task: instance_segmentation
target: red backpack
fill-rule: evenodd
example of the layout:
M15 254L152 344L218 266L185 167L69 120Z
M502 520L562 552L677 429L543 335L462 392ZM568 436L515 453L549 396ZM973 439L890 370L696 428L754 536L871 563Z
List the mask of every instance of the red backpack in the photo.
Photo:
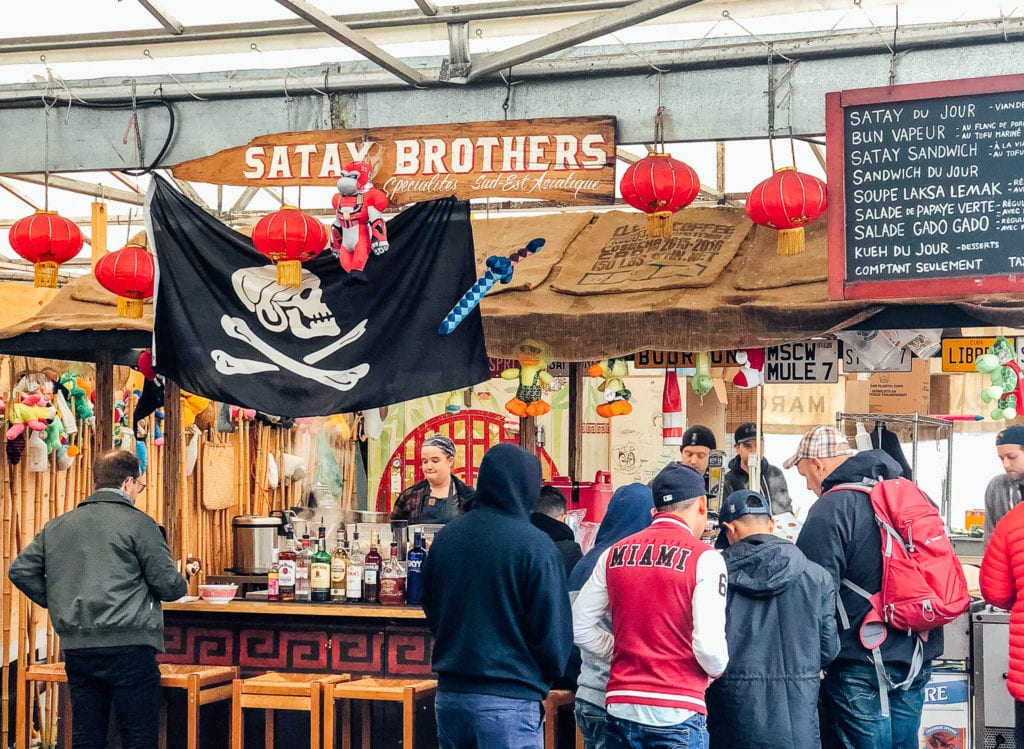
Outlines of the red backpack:
M829 489L859 491L869 495L881 536L882 558L881 589L873 593L844 578L842 584L868 600L872 607L862 623L859 634L862 644L871 651L878 675L884 715L888 713L886 682L890 688L906 688L918 674L923 660L923 644L931 630L949 623L968 610L970 600L966 580L959 560L955 553L938 510L916 484L904 478L894 478L870 484L842 484ZM885 625L917 635L914 659L907 680L894 685L885 674L879 649L888 634ZM840 616L845 627L850 625L840 603Z

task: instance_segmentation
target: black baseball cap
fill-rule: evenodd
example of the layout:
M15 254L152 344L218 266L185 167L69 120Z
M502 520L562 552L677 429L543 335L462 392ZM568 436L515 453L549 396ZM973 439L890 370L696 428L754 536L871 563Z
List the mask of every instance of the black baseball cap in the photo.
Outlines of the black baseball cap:
M762 515L770 518L772 514L770 504L762 494L751 490L743 489L731 493L722 504L719 514L719 523L732 522L741 517L748 515ZM719 532L715 545L719 549L727 548L729 544L727 534L724 528Z

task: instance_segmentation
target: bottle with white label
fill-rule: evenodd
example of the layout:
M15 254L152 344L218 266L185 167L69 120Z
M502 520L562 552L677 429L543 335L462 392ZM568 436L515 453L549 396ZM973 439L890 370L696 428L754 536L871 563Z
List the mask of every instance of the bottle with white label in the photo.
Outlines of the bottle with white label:
M349 556L348 566L346 574L346 598L348 602L361 602L363 598L364 561L360 546L358 528L353 532L353 546Z
M303 535L302 542L302 546L297 554L295 573L295 600L299 602L311 602L310 574L311 570L311 561L312 553L310 547L310 539L308 535Z

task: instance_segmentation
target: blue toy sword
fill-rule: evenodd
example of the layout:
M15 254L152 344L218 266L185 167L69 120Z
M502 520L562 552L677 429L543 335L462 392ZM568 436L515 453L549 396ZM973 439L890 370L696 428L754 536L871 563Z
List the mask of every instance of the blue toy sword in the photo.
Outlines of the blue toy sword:
M512 280L514 265L528 256L540 250L545 245L545 238L535 238L524 247L507 257L491 256L486 261L487 270L460 299L443 320L438 329L439 336L452 333L471 311L477 307L483 297L499 282L506 284Z

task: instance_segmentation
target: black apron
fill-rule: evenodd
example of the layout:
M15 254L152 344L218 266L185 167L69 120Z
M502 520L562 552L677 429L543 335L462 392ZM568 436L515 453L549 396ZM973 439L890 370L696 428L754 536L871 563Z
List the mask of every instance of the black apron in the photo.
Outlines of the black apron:
M420 523L429 524L445 524L456 518L459 514L459 505L454 477L450 481L449 492L447 498L436 497L429 495L424 499L420 515ZM429 492L431 487L428 482L427 487Z

